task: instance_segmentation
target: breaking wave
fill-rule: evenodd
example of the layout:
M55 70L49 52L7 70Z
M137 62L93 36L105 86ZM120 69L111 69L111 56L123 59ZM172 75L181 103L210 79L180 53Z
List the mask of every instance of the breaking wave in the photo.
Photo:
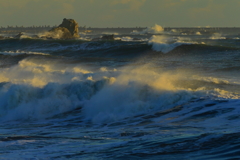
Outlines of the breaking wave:
M81 117L86 121L90 121L93 123L106 123L118 121L128 117L132 117L143 114L151 114L169 109L179 105L187 104L196 99L204 98L209 99L209 97L216 99L213 97L224 99L239 99L239 95L230 90L226 91L226 86L230 84L224 81L214 79L210 82L201 80L193 86L186 84L191 84L196 78L192 77L192 82L189 83L190 78L184 83L186 75L183 73L174 73L163 71L154 71L146 66L137 68L131 67L115 69L101 68L92 70L78 65L69 65L65 66L61 64L41 63L29 60L21 60L19 64L8 68L2 68L0 76L1 80L0 84L0 95L1 109L0 119L5 121L14 120L35 120L49 118L55 115L78 109L82 110ZM206 83L214 83L214 87L210 89ZM223 84L226 85L224 88L220 89Z
M178 39L168 38L164 36L155 36L155 35L151 37L148 42L149 45L152 45L152 49L159 52L167 53L171 51L177 47L183 45L185 45L198 44L193 42L192 43L188 42L182 42L182 41Z
M152 27L149 27L141 31L134 31L130 33L132 34L136 34L134 35L143 34L159 34L164 32L164 28L161 26L156 24Z
M226 37L223 37L222 34L218 33L214 33L209 39L215 40L220 39L226 39Z
M26 54L29 55L49 55L49 54L38 52L24 51L17 50L15 51L0 51L0 54L3 55L9 55L13 56Z

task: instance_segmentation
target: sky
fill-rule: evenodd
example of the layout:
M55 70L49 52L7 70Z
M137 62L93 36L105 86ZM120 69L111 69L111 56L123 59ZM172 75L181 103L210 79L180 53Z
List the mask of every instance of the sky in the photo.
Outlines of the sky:
M93 27L148 27L157 24L166 27L207 27L205 26L214 27L240 27L240 22L239 18L240 12L240 0L0 0L0 26L6 27L7 26L21 26L58 25L61 23L63 18L70 18L76 20L80 26Z

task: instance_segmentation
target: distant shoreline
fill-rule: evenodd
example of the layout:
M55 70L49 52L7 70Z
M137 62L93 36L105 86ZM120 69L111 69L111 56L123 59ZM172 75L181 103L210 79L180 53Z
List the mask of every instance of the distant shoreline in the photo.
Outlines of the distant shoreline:
M195 32L195 33L198 32L204 33L202 32L208 33L212 33L216 32L221 33L240 34L240 27L166 27L165 26L164 31L168 32L173 31L190 33ZM130 33L134 31L141 31L147 28L148 27L113 27L99 28L83 27L79 27L79 32L91 33L98 34L105 32L109 32L109 34L114 33ZM33 26L31 27L1 27L0 30L0 34L15 34L21 32L32 33L36 33L34 34L45 32L50 30L52 28L57 26L50 27L50 26L35 27Z

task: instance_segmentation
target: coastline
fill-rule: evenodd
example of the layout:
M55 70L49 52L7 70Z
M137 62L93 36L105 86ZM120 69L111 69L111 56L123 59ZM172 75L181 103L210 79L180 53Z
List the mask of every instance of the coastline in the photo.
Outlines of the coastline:
M240 34L240 27L165 27L164 30L166 32L176 31L177 32L185 32L190 34L193 33L199 32L209 34L214 33L216 32L226 34L224 33L231 34ZM134 31L140 32L141 31L147 28L148 27L111 27L101 28L97 28L87 27L89 28L83 27L79 27L79 32L92 33L96 34L105 32L116 33L124 34L128 34ZM0 34L13 34L21 32L32 33L39 33L48 31L54 27L47 26L47 27L41 26L43 27L37 27L31 26L33 27L1 27L0 30Z

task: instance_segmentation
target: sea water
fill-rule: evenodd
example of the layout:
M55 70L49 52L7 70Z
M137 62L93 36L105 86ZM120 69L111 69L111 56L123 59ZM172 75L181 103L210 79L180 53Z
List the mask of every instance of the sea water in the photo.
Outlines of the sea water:
M210 35L186 35L165 33L160 34L148 34L144 32L124 35L120 34L115 35L115 41L90 41L94 34L83 34L80 39L70 40L51 39L53 40L35 39L30 36L19 39L9 38L0 40L0 149L0 159L194 159L198 160L207 159L240 159L240 72L240 43L238 35L222 35L218 34Z

